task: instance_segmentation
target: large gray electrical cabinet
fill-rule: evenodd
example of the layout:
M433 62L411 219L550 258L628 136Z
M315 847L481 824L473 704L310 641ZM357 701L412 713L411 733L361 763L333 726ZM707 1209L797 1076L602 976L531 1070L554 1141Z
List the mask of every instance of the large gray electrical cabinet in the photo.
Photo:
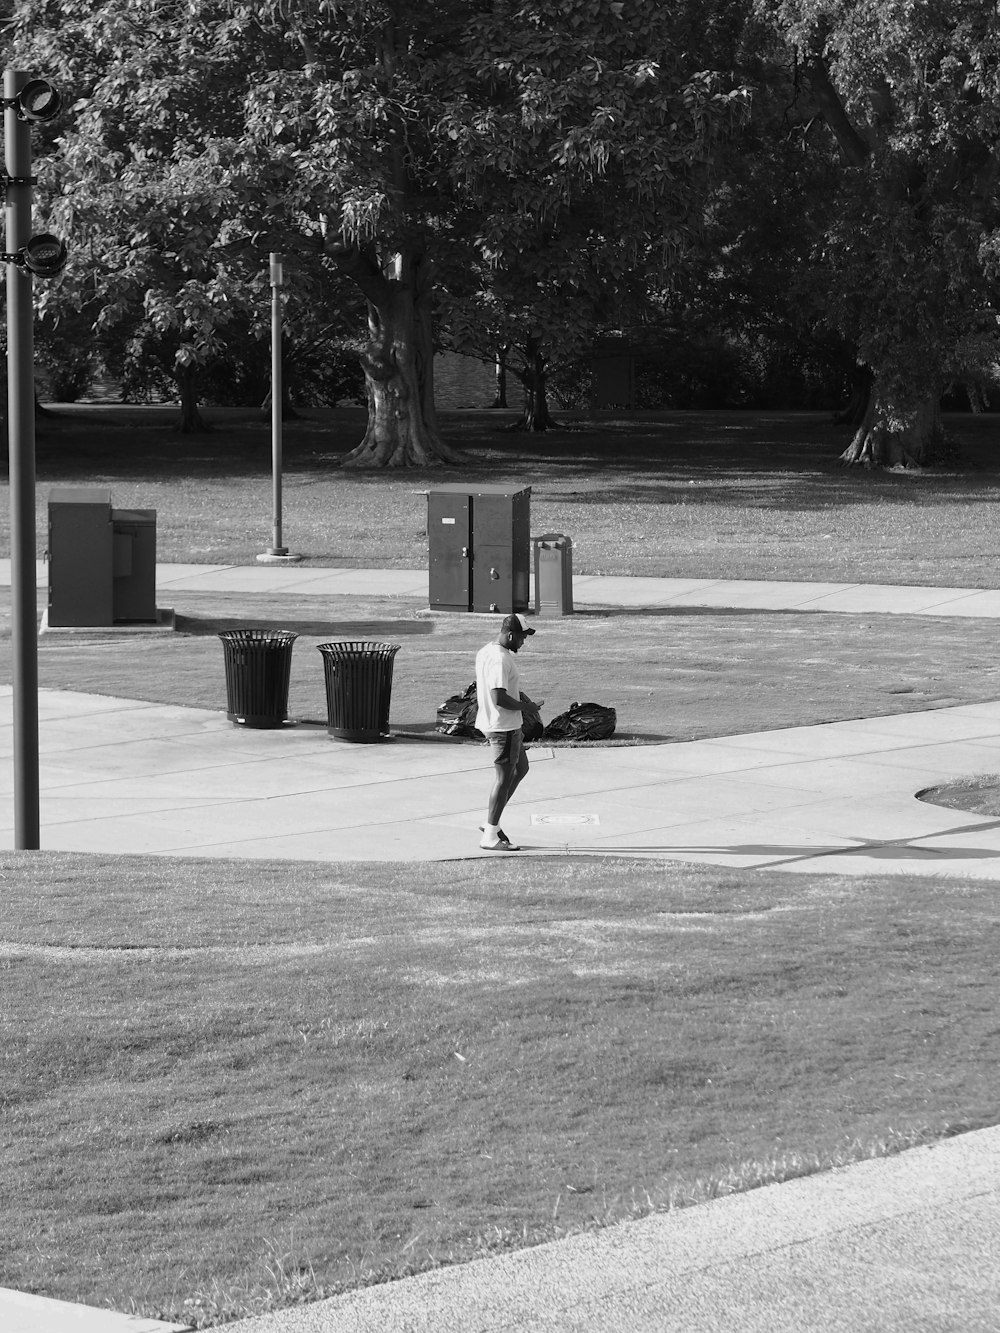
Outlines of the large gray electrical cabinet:
M530 557L530 486L516 490L500 485L467 486L456 482L428 491L429 603L432 610L512 613L528 610Z
M110 490L93 486L54 487L49 495L48 552L49 561L48 622L49 627L80 627L157 622L155 593L156 515L154 510L112 510Z

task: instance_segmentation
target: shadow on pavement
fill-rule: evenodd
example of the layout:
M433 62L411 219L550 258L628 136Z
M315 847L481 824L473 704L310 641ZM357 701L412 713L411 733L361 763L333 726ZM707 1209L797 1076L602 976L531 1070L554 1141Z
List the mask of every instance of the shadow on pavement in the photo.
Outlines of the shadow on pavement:
M429 635L435 631L431 622L409 621L358 621L281 619L280 626L276 626L277 616L245 616L237 618L201 618L176 614L176 632L196 636L207 636L238 629L272 629L278 627L309 637L323 637L347 639L380 639Z

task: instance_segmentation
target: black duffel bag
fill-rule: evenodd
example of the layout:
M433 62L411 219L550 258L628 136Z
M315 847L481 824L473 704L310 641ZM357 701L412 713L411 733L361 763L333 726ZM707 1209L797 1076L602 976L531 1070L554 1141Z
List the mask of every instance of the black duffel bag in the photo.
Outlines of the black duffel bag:
M617 718L614 708L590 702L572 704L567 711L555 717L544 729L544 738L548 740L602 740L614 735Z

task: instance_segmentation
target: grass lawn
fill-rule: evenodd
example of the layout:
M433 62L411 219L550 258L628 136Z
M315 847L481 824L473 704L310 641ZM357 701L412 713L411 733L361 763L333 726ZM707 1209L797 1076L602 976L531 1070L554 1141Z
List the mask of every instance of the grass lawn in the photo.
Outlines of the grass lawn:
M1000 816L1000 773L976 774L969 779L960 779L926 790L920 798L938 805L993 817Z
M593 700L615 706L618 716L617 739L647 742L694 739L984 701L1000 697L1000 672L993 621L923 617L724 611L684 608L637 613L601 610L542 622L521 655L526 689L545 702L541 715L547 721L576 701ZM290 717L325 722L326 706L322 659L315 645L334 639L370 639L400 644L395 661L390 721L393 729L432 736L437 705L474 679L474 653L496 630L497 618L428 613L421 603L404 599L339 596L328 598L187 594L175 598L179 630L171 636L98 638L46 633L39 641L39 675L42 686L225 710L225 677L219 631L244 625L296 630L289 699ZM10 679L9 592L0 590L0 679Z
M314 411L284 427L284 539L292 549L323 565L419 568L426 564L426 488L454 480L532 486L532 531L561 531L573 537L575 571L656 576L778 579L1000 587L1000 416L951 416L947 423L961 451L953 469L919 473L868 473L842 467L836 460L848 437L821 414L673 413L582 421L564 414L575 428L536 436L504 433L499 427L514 414L482 412L445 413L442 429L471 455L469 468L382 474L339 472L331 465L361 438L364 416L356 409ZM38 550L44 548L48 490L55 484L107 484L116 508L155 508L159 558L178 562L247 563L271 543L270 425L257 415L226 409L208 411L218 428L209 436L183 437L171 429L175 408L60 407L38 424ZM0 499L0 550L6 545L7 504Z
M0 961L3 1093L2 1283L202 1323L679 1204L994 1122L1000 1113L995 1075L1000 1049L995 1000L996 886L951 880L769 875L610 860L365 867L11 854L0 857L5 909Z
M333 866L2 853L4 913L0 937L0 1037L6 1058L0 1092L0 1284L203 1324L874 1154L999 1120L995 999L996 887L976 881L779 875L619 860ZM968 471L859 475L836 465L844 435L819 417L686 414L595 423L537 439L499 433L496 414L466 413L445 423L476 459L475 479L533 485L532 529L569 532L578 571L1000 587L994 418L955 418ZM550 716L578 698L616 704L621 738L652 743L993 699L1000 693L991 621L689 610L593 613L545 622L525 653L525 682ZM391 725L431 736L437 703L469 682L474 651L491 631L480 618L433 616L402 598L275 599L184 594L175 636L88 641L45 635L38 646L41 685L223 709L221 628L256 624L296 629L290 713L325 717L319 641L352 637L398 641ZM92 408L44 419L39 438L40 546L49 484L107 483L116 506L157 508L160 559L243 563L269 543L269 427L228 412L206 440L172 435L161 410ZM327 466L359 438L359 414L336 411L287 427L286 539L319 564L420 567L426 562L423 488L463 474L352 475ZM0 595L0 681L9 679L9 597Z

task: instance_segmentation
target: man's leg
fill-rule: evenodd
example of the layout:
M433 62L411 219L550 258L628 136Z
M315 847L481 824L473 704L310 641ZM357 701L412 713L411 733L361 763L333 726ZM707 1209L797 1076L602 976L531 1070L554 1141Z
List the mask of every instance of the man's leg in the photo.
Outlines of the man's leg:
M502 814L514 790L527 770L527 760L522 748L520 730L503 733L491 733L488 738L493 752L495 778L488 805L487 821L481 846L495 847L498 841L497 832Z
M506 734L507 742L502 751L502 759L497 761L495 753L495 766L498 771L496 781L489 805L489 824L498 825L504 809L528 770L528 760L523 745L522 733L519 729Z
M523 745L523 733L519 731L516 735L516 743L517 755L510 778L505 804L510 800L514 792L528 772L529 764L526 752Z
M488 825L498 826L504 809L510 796L512 779L514 779L514 768L508 759L494 761L494 785L489 797L487 819Z

